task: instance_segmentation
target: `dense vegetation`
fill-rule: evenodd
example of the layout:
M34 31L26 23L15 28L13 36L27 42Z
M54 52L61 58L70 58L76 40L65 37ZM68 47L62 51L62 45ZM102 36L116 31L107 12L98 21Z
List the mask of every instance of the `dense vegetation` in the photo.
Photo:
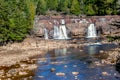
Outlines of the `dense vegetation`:
M41 15L39 14L45 15L49 13L47 12L54 11L55 11L59 13L73 15L92 15L107 15L112 14L112 15L116 14L120 14L120 1L118 0L0 0L0 43L2 43L12 41L19 41L24 39L31 29L33 25L34 16L37 15Z
M0 0L0 43L12 41L19 41L23 39L24 37L25 39L26 34L28 34L33 25L33 23L35 12L36 7L35 4L34 0Z
M81 15L81 14L88 15L109 15L113 14L112 15L116 14L120 14L120 1L118 0L39 0L37 10L37 14L44 14L48 12L46 11L51 11L51 10L64 13L64 14L68 14Z

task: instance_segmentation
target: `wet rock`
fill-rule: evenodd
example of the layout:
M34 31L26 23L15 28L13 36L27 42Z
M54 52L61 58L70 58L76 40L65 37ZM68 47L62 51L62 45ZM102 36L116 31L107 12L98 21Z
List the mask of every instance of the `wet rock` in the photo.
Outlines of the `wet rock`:
M13 80L10 78L6 79L9 80Z
M0 75L4 74L6 72L4 70L0 70Z
M72 72L73 75L78 75L80 73L78 72Z
M118 73L114 73L114 76L118 75L116 74Z
M12 75L8 73L6 75L7 77L11 77Z
M60 72L55 74L58 76L65 76L65 73Z
M15 73L16 75L18 71L16 69L12 69L8 71L8 74L14 75Z
M55 72L57 70L55 68L51 68L50 70L51 72Z
M28 78L23 78L23 80L28 80Z
M76 77L75 75L75 80L79 80L77 75Z
M106 72L102 72L102 75L106 76L111 75Z
M95 65L99 66L103 66L102 65L101 63L96 61L95 64Z
M24 71L24 72L21 71L20 73L19 71L19 75L27 75L28 73Z
M77 65L73 65L73 67L77 67Z
M37 68L37 65L35 64L31 64L33 65L30 65L26 68L29 70L33 70Z
M27 67L27 64L25 64L22 63L21 62L20 67L24 68Z
M44 78L44 76L37 76L40 78Z
M69 66L66 65L63 67L67 68Z
M100 50L100 53L104 53L104 51L102 50Z

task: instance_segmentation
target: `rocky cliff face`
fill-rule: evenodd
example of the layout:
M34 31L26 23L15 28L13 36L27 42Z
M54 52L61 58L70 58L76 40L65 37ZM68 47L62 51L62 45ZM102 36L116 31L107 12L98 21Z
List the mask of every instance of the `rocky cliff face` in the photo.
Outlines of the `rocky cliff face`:
M120 34L120 29L117 28L116 25L110 25L114 23L114 21L119 20L120 16L93 16L93 17L77 18L65 18L64 19L66 23L67 24L65 24L69 33L70 30L70 34L73 36L85 36L86 31L87 27L91 24L89 23L94 23L97 29L97 31L101 31L101 34L104 36L110 35L113 36L119 36ZM43 29L46 28L47 28L49 35L50 36L54 35L53 34L53 26L55 25L54 20L57 20L58 22L57 26L60 26L61 25L60 20L63 19L63 17L49 18L42 19L38 17L35 22L34 30L33 31L36 36L42 37L44 36L44 32Z

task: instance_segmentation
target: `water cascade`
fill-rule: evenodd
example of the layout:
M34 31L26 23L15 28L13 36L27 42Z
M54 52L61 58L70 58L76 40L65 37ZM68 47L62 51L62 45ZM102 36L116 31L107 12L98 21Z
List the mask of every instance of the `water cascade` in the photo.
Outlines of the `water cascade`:
M59 30L58 26L54 25L54 36L53 34L54 39L58 39L59 37Z
M44 39L49 39L48 36L48 31L45 27L44 29Z
M67 32L65 25L60 25L60 34L59 39L68 39Z
M89 25L87 31L87 37L86 35L87 41L90 42L86 45L101 45L100 41L98 37L99 37L97 33L96 28L93 23Z
M98 37L97 34L96 29L94 25L95 24L90 24L87 31L87 38L94 38Z
M53 34L54 39L69 39L67 35L67 30L65 24L65 22L62 18L61 23L61 25L59 27L55 25L54 28L54 36Z

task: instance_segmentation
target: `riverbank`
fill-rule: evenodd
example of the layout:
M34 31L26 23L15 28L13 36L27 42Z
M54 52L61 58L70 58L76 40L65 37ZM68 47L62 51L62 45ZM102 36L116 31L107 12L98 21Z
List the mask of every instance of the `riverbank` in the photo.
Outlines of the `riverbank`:
M27 38L22 42L20 43L16 43L8 44L5 46L1 46L0 49L0 80L20 80L16 78L20 78L24 77L23 78L27 77L27 80L31 80L31 79L34 74L33 75L33 70L37 68L36 59L33 57L43 56L46 52L46 51L58 48L66 48L73 47L77 48L83 45L81 44L77 44L76 46L76 40L70 41L72 40L46 40L38 38Z
M80 48L85 45L86 45L85 41L81 39L82 40L73 39L75 40L46 40L38 38L26 38L23 42L19 43L8 44L5 46L1 46L0 49L0 79L3 80L16 80L16 77L21 77L30 76L26 78L28 79L29 77L29 80L30 80L30 79L33 75L33 70L37 68L36 59L33 57L43 56L46 52L46 51L58 48L67 48L71 47ZM101 53L109 55L106 59L102 59L100 64L100 65L105 64L112 64L112 65L116 64L117 58L119 55L120 49L118 48L115 49L113 49L107 52L101 51ZM106 41L102 41L102 43L109 43ZM95 64L98 65L98 63Z
M8 44L5 46L1 46L0 49L0 66L10 66L16 63L17 62L21 61L22 60L28 60L28 58L39 55L43 54L48 50L59 48L63 48L67 47L65 48L72 47L78 47L83 45L81 44L75 44L75 41L73 41L73 44L71 41L67 40L50 40L38 39L40 38L36 39L30 38L26 38L23 42L19 43Z
M23 42L19 43L8 44L5 46L1 46L0 49L0 66L9 66L13 65L22 60L30 60L28 59L34 56L45 54L46 51L58 48L66 48L73 47L78 48L83 46L87 44L86 43L84 40L79 40L75 39L71 40L46 40L38 38L32 39L34 38L26 38ZM118 48L112 51L111 49L109 52L109 53L107 51L108 55L110 53L112 53L114 54L115 52L118 56L117 52L118 54L120 49ZM105 41L100 42L103 44L106 43L110 43L112 42ZM114 42L112 43L118 44L120 43L118 42ZM111 57L113 55L111 54L110 54ZM113 57L117 57L115 56L113 56Z

